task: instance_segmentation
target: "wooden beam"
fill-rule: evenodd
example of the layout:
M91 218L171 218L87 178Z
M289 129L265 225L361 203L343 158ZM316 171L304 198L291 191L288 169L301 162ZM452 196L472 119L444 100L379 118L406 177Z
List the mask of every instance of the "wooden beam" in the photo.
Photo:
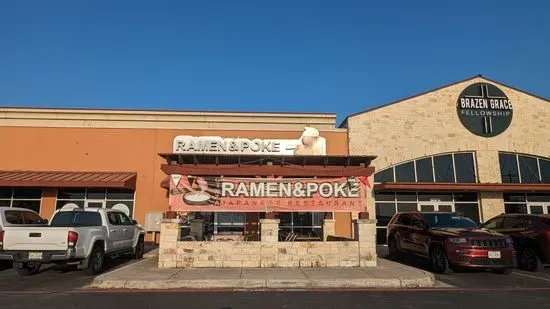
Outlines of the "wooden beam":
M205 164L193 165L189 164L177 165L162 164L160 169L168 175L173 174L191 175L212 176L217 176L221 175L228 176L300 176L337 177L362 176L371 176L374 172L374 167L354 167L332 166L323 167L322 165L293 166L271 165L243 165L239 166L233 165L225 165Z

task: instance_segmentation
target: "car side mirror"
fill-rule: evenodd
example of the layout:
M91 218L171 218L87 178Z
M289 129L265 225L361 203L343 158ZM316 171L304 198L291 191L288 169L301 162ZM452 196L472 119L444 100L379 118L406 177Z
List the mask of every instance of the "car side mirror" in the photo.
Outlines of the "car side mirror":
M132 220L133 225L137 225L139 223L135 220Z

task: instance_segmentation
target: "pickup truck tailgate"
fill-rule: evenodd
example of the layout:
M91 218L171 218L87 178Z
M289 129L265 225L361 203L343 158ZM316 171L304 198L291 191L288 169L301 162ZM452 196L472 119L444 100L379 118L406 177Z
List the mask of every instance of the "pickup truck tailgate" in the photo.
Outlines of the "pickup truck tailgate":
M44 251L51 250L66 250L68 246L67 241L68 233L69 229L60 227L11 227L5 230L4 239L4 250L8 251L17 250L40 250Z

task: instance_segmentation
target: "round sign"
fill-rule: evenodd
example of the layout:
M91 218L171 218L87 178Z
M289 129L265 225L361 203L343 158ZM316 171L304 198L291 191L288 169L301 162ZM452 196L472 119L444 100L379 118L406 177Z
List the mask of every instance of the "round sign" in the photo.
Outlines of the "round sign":
M459 96L457 103L457 114L462 124L472 133L484 137L494 137L504 132L511 124L513 113L512 103L501 89L491 84L485 83L475 83L465 88Z

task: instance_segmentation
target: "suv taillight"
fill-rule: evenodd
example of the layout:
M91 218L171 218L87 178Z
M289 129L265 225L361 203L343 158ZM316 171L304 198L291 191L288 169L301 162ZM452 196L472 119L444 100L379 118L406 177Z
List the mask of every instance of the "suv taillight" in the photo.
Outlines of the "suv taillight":
M67 242L69 247L73 247L75 246L77 241L78 241L78 233L77 233L73 231L69 231L68 233L68 237Z
M4 232L5 233L4 231L0 231L0 250L3 250Z

